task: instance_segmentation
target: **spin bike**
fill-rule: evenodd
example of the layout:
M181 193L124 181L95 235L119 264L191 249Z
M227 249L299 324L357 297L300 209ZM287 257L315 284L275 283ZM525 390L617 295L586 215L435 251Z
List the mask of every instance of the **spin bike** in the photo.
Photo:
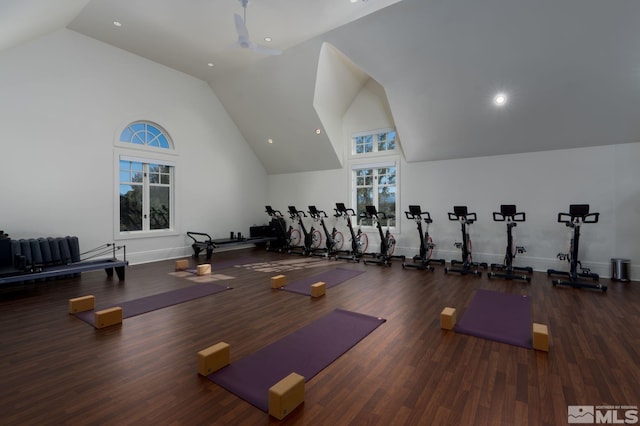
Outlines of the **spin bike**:
M450 221L459 221L461 225L462 238L462 242L458 242L454 243L456 247L461 249L462 253L462 262L451 260L451 268L445 267L444 270L445 274L451 272L459 273L463 275L472 274L481 277L482 273L477 269L479 266L487 269L487 263L483 263L473 262L472 258L471 241L469 235L469 227L477 220L476 213L468 213L466 206L454 206L454 212L449 212L448 215ZM457 268L453 266L460 263L461 267Z
M422 270L428 270L433 271L434 269L430 264L433 262L445 265L445 259L432 259L432 254L435 246L428 232L429 226L432 222L429 212L422 212L420 205L409 205L409 211L404 211L407 218L416 222L418 231L420 236L420 247L419 254L413 257L413 263L402 262L403 268L414 268ZM426 225L424 232L422 226L422 221L424 221Z
M276 242L269 242L267 247L268 251L274 244L280 252L287 251L292 247L299 244L300 239L300 235L299 231L295 230L291 227L287 228L286 221L282 214L279 210L275 210L269 205L266 206L266 213L271 217L270 228L276 235Z
M375 258L370 260L363 259L363 263L366 264L371 263L379 265L391 266L391 261L393 258L405 260L405 256L393 255L396 243L395 237L389 232L389 221L395 218L392 216L388 216L383 212L378 212L375 206L368 205L370 206L365 206L365 212L363 212L363 217L373 221L379 233L380 241L380 251L377 253L367 253L365 254ZM386 232L383 232L381 223L381 219L387 220L387 228Z
M517 226L517 222L524 222L526 218L525 212L517 212L516 205L500 205L500 212L493 212L493 220L497 222L507 222L507 246L503 264L491 264L490 267L492 271L487 274L488 278L497 277L504 278L509 280L516 279L522 280L530 282L531 278L529 275L521 274L517 274L514 272L523 272L532 274L534 270L530 267L517 267L513 266L513 260L517 254L525 253L526 249L522 246L513 246L513 241L512 228ZM502 272L493 272L495 269Z
M313 225L308 232L304 224L303 217L307 217L304 211L297 210L294 206L288 206L289 213L292 221L297 221L302 231L303 237L302 239L303 245L294 246L290 247L289 254L298 254L306 256L310 255L320 246L322 237L319 231L314 229Z
M346 208L344 203L336 203L335 214L336 217L343 217L345 220L351 236L351 250L342 250L336 255L336 259L353 261L359 263L360 259L364 254L368 247L368 237L366 233L362 232L360 228L356 231L354 230L351 218L357 215L352 208Z
M319 210L314 206L310 204L308 212L311 217L316 221L319 221L324 231L326 239L325 248L323 249L318 249L312 255L318 256L322 256L329 258L337 254L342 248L344 241L344 235L334 227L330 233L324 219L328 217L325 211Z
M569 253L559 253L556 257L560 260L565 260L569 261L570 267L570 271L560 271L549 269L547 271L548 276L555 275L565 276L569 278L568 280L553 280L552 283L554 287L558 285L567 285L576 288L585 288L601 290L602 292L606 292L608 286L598 283L599 275L595 273L591 273L588 268L584 268L578 258L579 246L580 228L583 223L597 223L599 219L599 213L589 213L589 204L570 204L569 213L558 213L557 221L564 224L573 230L573 234ZM588 283L579 281L579 278L590 278L596 283ZM579 267L581 272L576 272Z

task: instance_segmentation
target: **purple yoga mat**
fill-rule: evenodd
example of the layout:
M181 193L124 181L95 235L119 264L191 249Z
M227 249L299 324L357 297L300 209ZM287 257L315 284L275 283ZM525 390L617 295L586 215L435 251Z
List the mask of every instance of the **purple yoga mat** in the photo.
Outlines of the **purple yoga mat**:
M477 290L476 294L454 328L456 332L470 335L526 348L532 348L532 327L530 301L526 295L512 294L483 290Z
M326 290L363 273L365 271L338 268L299 280L280 288L279 289L304 295L311 295L311 285L317 282L325 282L326 286Z
M198 298L221 292L230 289L226 287L213 283L204 283L163 293L123 302L107 307L100 308L99 310L115 306L120 306L123 310L123 318L128 318L155 310L178 304ZM73 314L78 318L94 326L94 310L81 312Z
M268 389L293 371L303 376L308 381L327 366L387 320L379 318L348 311L337 309L336 310L264 348L235 362L208 376L209 379L248 402L266 412L268 411Z

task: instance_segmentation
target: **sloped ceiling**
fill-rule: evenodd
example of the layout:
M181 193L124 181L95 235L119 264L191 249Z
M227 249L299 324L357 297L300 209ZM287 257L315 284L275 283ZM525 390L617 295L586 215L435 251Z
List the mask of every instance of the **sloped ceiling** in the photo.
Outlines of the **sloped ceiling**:
M68 25L89 2L89 0L3 0L0 4L0 51L24 43Z
M31 10L29 15L14 14L16 22L1 14L2 24L20 22L25 31L12 31L14 42L1 38L6 48L19 39L37 36L69 21L69 16L78 13L69 28L208 81L269 173L332 169L342 164L313 107L314 91L322 42L328 42L384 87L407 161L426 161L633 142L640 142L640 24L640 2L635 0L542 0L519 2L508 0L434 0L370 1L356 4L368 8L355 14L344 9L340 17L311 8L329 2L337 8L339 0L316 1L252 0L248 11L248 25L253 39L274 34L274 47L285 49L281 56L266 57L244 50L240 52L232 48L234 32L230 16L241 8L236 0L191 0L177 3L173 0L93 0L79 13L84 1L56 1L56 9L43 0L4 0L2 13L20 5ZM493 94L502 90L508 95L508 103L499 109L492 104ZM288 33L305 24L314 27L302 35L287 37ZM125 21L121 32L114 32L112 20ZM202 47L203 42L217 46L209 51ZM307 6L314 19L304 20ZM211 56L215 67L204 68ZM270 33L274 21L278 32Z

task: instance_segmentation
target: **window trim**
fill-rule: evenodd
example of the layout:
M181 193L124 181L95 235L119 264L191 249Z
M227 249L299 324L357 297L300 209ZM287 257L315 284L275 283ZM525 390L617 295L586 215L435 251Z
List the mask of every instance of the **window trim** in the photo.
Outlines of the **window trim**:
M176 236L180 234L176 229L176 216L178 215L176 199L177 195L177 166L179 156L167 131L161 126L149 120L133 120L122 126L115 136L113 155L113 188L114 192L113 213L114 229L113 234L114 240L129 240L157 237ZM169 229L130 231L120 231L120 160L140 162L148 164L158 164L172 167L171 177L172 181L171 187L170 224ZM170 148L162 148L120 141L120 136L125 128L139 122L150 124L162 131L168 140Z
M357 204L356 178L355 171L361 169L388 167L396 167L396 181L395 185L396 193L395 219L393 225L389 227L389 231L393 233L399 234L401 226L400 207L400 157L397 155L392 156L387 155L383 158L377 157L374 162L372 158L365 159L358 156L357 160L349 161L348 174L349 189L350 193L349 198L351 206L355 212ZM377 227L373 225L363 225L359 227L364 231L368 233L377 232ZM354 226L358 226L359 221L355 220ZM386 225L382 226L384 232L387 228Z

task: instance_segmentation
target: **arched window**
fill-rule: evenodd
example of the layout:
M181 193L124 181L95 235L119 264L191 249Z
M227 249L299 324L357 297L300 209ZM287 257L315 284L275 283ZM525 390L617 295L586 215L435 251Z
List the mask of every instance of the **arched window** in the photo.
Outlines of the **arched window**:
M158 126L149 122L140 121L129 124L123 131L120 136L120 142L128 143L166 149L171 149L172 145L168 136L165 131L161 130Z
M173 144L168 133L157 124L145 121L136 121L126 126L120 134L119 141L118 172L119 177L118 182L119 206L118 212L119 230L120 235L134 234L152 231L165 231L173 229L174 219L174 179L175 159L167 156L173 149Z

